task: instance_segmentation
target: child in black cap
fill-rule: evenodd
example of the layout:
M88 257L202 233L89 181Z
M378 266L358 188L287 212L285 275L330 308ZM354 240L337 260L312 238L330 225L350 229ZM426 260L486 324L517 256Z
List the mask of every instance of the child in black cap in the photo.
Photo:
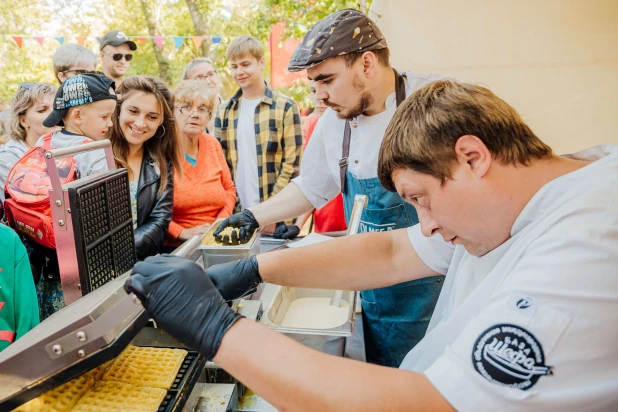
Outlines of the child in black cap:
M100 74L80 74L66 80L57 91L54 101L54 110L43 123L47 127L60 126L64 127L52 135L51 148L61 148L80 145L89 139L96 140L106 139L112 126L112 116L115 110L117 97L114 91L115 83L109 78ZM74 155L74 159L81 177L107 170L107 165L103 149ZM36 145L42 146L44 141L40 138Z

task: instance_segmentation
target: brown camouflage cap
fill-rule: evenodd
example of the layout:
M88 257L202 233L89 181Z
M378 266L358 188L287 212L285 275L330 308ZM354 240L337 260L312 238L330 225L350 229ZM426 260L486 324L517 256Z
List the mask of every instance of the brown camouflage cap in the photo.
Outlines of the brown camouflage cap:
M370 18L360 11L353 9L344 9L333 13L316 23L305 36L302 42L295 50L288 65L288 71L294 72L306 69L317 65L329 58L349 53L381 49L388 47L385 39L378 27Z

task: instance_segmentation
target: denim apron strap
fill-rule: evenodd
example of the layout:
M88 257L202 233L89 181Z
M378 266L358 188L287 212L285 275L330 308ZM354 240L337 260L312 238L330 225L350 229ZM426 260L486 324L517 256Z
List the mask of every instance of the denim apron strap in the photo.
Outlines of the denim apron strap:
M346 177L348 166L348 160L350 148L351 132L350 121L346 119L342 149L342 157L339 161L340 172L341 192L345 194L346 186ZM397 108L405 99L405 81L404 76L400 74L394 69L393 70L396 81L396 102Z

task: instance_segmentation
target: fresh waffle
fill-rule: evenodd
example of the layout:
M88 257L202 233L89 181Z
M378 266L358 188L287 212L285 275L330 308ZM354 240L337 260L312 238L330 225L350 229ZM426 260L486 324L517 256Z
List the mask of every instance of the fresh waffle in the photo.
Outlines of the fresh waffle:
M91 371L53 389L13 410L13 412L63 412L68 411L77 404L78 400L91 388L94 386L95 382L94 376Z
M168 392L164 389L140 386L136 386L128 383L105 381L99 381L94 388L90 389L79 401L70 412L115 412L119 411L134 412L156 412Z
M101 381L109 381L122 382L140 386L146 386L154 388L170 389L188 351L177 349L138 347L129 345L116 359L112 365L103 376Z

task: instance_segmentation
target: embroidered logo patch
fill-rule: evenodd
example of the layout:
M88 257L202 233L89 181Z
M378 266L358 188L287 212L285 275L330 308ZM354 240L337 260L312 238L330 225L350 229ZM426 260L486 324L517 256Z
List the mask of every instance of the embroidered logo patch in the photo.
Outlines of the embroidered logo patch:
M517 389L526 390L534 386L540 377L551 374L551 367L545 365L544 353L540 342L527 330L512 324L498 324L487 329L478 338L473 346L472 359L475 370L489 381L499 385Z

